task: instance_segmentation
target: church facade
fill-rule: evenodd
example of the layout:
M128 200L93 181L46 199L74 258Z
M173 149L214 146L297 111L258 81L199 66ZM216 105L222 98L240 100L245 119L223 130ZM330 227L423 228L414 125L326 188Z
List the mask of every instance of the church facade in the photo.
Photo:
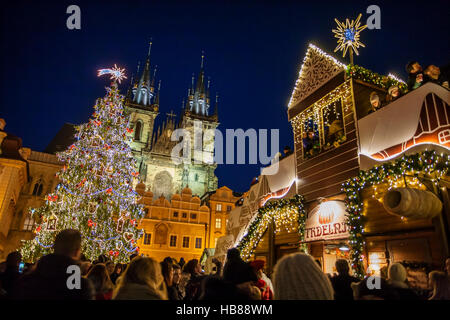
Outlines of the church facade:
M133 139L131 145L134 155L137 160L142 181L148 190L152 191L155 200L162 196L169 199L175 194L179 194L186 187L192 190L192 194L200 197L205 193L218 189L218 180L214 172L217 166L213 161L214 151L214 134L204 135L205 130L213 130L218 126L217 103L217 98L214 112L210 112L211 103L209 89L209 81L205 82L205 75L203 57L197 81L192 76L192 85L189 89L186 101L183 105L183 110L177 122L172 111L165 114L165 118L161 125L156 128L155 123L158 116L164 117L160 109L159 103L160 81L156 88L156 68L151 69L150 48L148 54L144 68L135 81L132 80L131 86L126 96L125 107L130 114ZM174 131L182 129L188 132L191 140L189 153L191 161L178 163L172 159L172 150L181 141L172 141L171 137ZM196 144L193 139L197 139Z

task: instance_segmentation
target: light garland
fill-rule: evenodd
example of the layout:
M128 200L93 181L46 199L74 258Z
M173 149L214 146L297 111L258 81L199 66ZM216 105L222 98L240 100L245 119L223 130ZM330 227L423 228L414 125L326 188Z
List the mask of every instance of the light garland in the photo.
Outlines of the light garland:
M419 173L434 174L433 182L437 187L441 178L448 174L450 158L448 154L439 154L435 151L424 151L413 155L405 155L391 163L385 163L366 171L360 171L357 177L352 178L343 183L342 187L342 191L346 193L347 219L347 223L349 227L349 241L351 249L352 268L357 276L362 278L365 274L363 264L364 259L363 252L365 243L363 234L366 220L363 214L364 207L360 191L371 186L376 186L382 183L387 183L390 185L389 189L400 186L400 179L404 179L405 175L418 177ZM421 186L421 183L416 182L416 186Z
M249 227L246 233L237 246L241 254L242 259L246 261L250 259L251 255L259 243L263 235L269 227L269 225L273 220L275 223L275 233L281 232L282 228L288 232L298 232L300 239L300 248L306 252L306 245L304 242L304 234L306 218L306 212L304 208L304 199L301 195L297 195L290 199L281 199L270 203L259 209L255 217ZM297 224L297 230L293 227Z
M372 84L380 88L387 90L389 87L394 85L398 87L401 92L406 92L407 88L406 83L391 74L388 76L383 76L357 65L349 64L346 69L346 73L347 77L355 79L360 80L367 83Z

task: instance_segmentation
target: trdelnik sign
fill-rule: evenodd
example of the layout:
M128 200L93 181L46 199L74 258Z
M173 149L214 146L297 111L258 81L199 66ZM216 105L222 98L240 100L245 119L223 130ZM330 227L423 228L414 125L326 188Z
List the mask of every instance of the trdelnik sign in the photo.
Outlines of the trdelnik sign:
M307 242L319 240L344 239L349 237L348 228L346 221L346 207L344 202L340 201L325 201L314 208L310 213L306 221L305 232L305 241Z

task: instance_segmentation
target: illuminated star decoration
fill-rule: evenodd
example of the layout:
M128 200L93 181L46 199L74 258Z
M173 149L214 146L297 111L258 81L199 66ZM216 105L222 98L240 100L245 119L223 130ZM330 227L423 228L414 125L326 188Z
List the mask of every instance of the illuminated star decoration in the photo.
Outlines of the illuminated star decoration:
M368 25L361 25L360 21L361 15L360 13L356 20L349 21L349 19L346 19L345 23L335 19L338 27L331 31L335 34L335 38L338 38L338 45L334 51L335 52L339 50L343 50L343 58L349 48L351 52L354 51L358 56L359 54L357 48L366 46L359 40L360 36L360 32L365 29Z
M113 68L109 69L102 69L98 70L98 76L101 76L107 74L111 74L111 79L118 82L119 83L121 83L121 80L128 78L125 75L125 70L124 68L122 69L116 66L116 63Z

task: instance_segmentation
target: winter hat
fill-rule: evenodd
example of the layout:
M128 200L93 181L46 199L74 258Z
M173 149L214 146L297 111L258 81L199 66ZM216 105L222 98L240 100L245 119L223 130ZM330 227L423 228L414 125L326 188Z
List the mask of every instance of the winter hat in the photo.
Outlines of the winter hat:
M378 95L377 92L373 91L370 95L370 101L371 103L375 101L379 101L380 100Z
M329 278L322 272L317 264L311 256L303 253L296 253L285 256L279 260L275 267L273 280L274 282L274 298L278 300L333 300L334 291Z
M394 86L390 86L388 90L388 94L391 95L392 95L393 90L395 89L399 90L399 88L397 86L393 85Z
M407 273L406 270L402 264L398 263L394 263L390 265L388 271L388 276L390 280L395 281L401 282L405 282L407 277Z
M250 262L251 267L256 271L257 271L264 268L265 262L262 260L255 260Z

